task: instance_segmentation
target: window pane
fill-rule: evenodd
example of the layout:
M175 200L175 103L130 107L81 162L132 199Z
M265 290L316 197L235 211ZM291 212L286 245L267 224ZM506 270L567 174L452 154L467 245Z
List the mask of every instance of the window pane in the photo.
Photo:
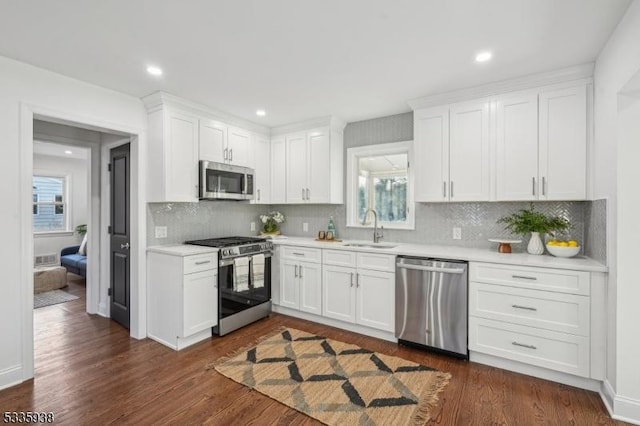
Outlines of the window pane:
M358 202L357 209L357 218L361 223L364 218L364 214L367 208L375 209L379 222L403 223L407 221L408 173L407 166L407 153L402 154L384 155L359 158ZM370 215L369 220L374 219Z
M61 177L33 176L33 197L34 203L33 210L34 214L33 223L33 230L37 232L56 231L66 230L65 199L65 178Z
M379 221L394 222L402 222L406 221L407 183L406 173L405 176L394 176L382 178L373 178L373 182L375 190L375 207Z
M364 214L367 209L369 205L369 189L367 184L368 180L366 176L360 175L358 182L358 199L357 212L358 222L363 222Z

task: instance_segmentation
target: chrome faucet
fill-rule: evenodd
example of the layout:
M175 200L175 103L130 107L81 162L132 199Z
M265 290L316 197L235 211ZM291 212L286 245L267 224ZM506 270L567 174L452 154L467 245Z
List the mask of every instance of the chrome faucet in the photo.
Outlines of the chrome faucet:
M374 209L370 208L369 208L365 211L362 223L362 225L366 225L366 221L368 213L371 211L374 215L374 225L373 242L376 243L380 242L380 241L383 237L383 227L381 227L380 231L378 231L377 220L377 213Z

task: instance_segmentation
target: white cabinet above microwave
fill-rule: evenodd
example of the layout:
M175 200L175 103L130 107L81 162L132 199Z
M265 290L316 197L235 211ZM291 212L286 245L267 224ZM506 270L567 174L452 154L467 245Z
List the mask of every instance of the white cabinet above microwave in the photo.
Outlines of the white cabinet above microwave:
M230 164L243 167L252 167L251 160L251 136L250 132L226 124L219 121L207 119L200 119L199 124L199 160Z

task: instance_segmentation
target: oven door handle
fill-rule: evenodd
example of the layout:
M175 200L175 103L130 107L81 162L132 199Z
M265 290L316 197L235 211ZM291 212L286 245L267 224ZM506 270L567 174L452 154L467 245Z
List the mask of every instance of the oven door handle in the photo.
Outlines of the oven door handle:
M256 253L244 256L239 256L235 258L220 260L219 263L219 267L229 266L234 264L234 259L240 258L243 257L247 257L251 258L257 254L263 254L266 260L272 258L273 254L270 252L268 253Z

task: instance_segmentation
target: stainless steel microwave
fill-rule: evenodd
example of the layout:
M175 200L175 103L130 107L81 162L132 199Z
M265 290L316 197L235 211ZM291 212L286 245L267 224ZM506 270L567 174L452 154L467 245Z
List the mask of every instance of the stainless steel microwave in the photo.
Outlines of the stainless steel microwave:
M252 200L254 197L254 170L250 168L221 163L205 161L199 161L199 199L212 200L218 199L227 200Z

